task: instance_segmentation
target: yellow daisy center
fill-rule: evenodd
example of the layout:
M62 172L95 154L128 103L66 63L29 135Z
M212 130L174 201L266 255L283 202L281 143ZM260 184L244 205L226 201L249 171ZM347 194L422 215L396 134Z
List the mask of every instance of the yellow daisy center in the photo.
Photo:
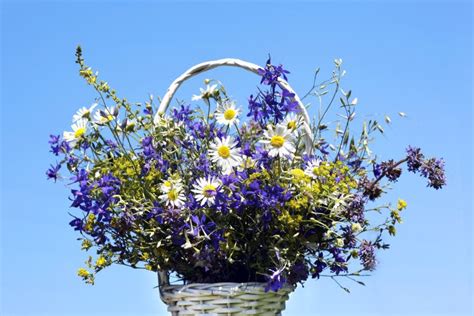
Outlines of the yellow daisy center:
M236 111L234 109L230 108L226 110L225 110L224 114L224 118L227 120L232 120L236 115Z
M177 194L176 190L170 190L167 194L169 200L174 201L178 198L178 194Z
M75 131L74 136L75 138L79 138L83 136L85 134L86 130L84 127L80 127L82 128L79 128Z
M171 186L172 185L170 181L165 181L163 184L165 187L170 188Z
M206 197L211 197L213 196L215 191L216 191L216 187L215 186L211 184L208 184L203 187L203 195Z
M312 171L314 175L318 175L319 173L319 167L314 167L312 170Z
M296 127L296 121L292 120L294 121L289 121L287 125L287 128L290 129L295 129Z
M279 135L275 135L271 137L270 144L274 147L275 147L279 148L283 146L285 141L284 137Z
M230 148L227 146L223 145L219 147L217 151L219 156L225 159L229 158L230 156Z

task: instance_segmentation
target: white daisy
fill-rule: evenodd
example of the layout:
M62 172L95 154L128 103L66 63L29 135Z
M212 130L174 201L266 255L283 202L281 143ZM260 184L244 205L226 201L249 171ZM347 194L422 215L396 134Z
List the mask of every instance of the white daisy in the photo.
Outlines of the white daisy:
M107 107L103 110L99 110L94 113L94 122L99 125L103 125L110 122L114 120L115 116L115 111L114 107L107 108Z
M193 95L192 100L195 101L203 99L207 100L213 96L216 93L217 89L217 84L216 84L209 86L208 84L206 88L207 89L200 88L200 95Z
M83 107L78 110L73 116L73 123L81 119L83 119L90 120L92 111L98 105L97 103L93 103L90 108Z
M184 205L185 200L185 196L181 188L173 187L159 196L160 200L167 206L171 205L172 207L177 208L178 208Z
M163 181L161 185L160 186L161 191L164 192L168 192L173 189L181 190L183 187L183 185L181 179L177 179L169 178L167 180Z
M217 138L214 142L210 144L210 148L209 153L212 162L214 162L222 168L224 174L227 174L231 172L233 167L238 166L242 159L238 151L237 144L230 136L228 136L222 139Z
M209 177L205 178L203 177L198 179L196 184L193 185L194 189L190 190L195 193L195 197L198 202L200 201L200 205L203 206L206 204L209 206L215 202L215 198L216 194L220 191L220 183L218 179L214 177Z
M228 125L238 124L239 122L238 118L237 118L240 113L240 110L236 107L234 102L227 101L222 104L219 104L215 115L217 123L224 125Z
M77 141L83 137L86 134L87 130L87 120L83 119L79 119L81 120L76 121L71 127L73 131L72 132L68 131L63 132L63 137L70 145L74 147Z
M264 132L265 139L259 141L267 146L268 153L272 158L278 155L281 157L285 157L287 156L292 157L295 151L296 151L294 143L294 136L291 131L285 126L279 123L275 128L270 124Z
M282 125L286 126L287 128L288 129L292 131L296 131L300 125L301 123L301 117L297 115L294 113L289 113L285 118L283 122L282 121Z
M313 178L317 178L318 176L318 172L320 164L321 166L322 161L319 159L313 159L309 162L308 162L306 167L304 171L307 175Z

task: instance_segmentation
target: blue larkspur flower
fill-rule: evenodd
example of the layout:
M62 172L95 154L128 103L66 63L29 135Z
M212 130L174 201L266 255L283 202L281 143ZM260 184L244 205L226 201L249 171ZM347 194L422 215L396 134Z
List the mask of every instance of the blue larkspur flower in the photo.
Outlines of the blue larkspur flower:
M47 179L54 179L55 183L59 177L59 175L58 173L61 167L61 164L56 164L55 166L51 165L51 167L46 171Z
M272 291L276 292L283 287L286 283L286 278L282 276L283 269L278 269L274 271L271 272L273 272L268 278L267 284L266 284L265 288L265 292Z

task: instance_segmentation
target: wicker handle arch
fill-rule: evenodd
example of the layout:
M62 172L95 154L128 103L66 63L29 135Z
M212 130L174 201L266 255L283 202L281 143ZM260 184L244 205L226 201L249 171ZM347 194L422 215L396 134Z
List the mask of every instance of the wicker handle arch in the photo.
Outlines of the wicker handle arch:
M183 82L199 74L221 66L225 66L238 67L254 73L259 74L258 70L264 68L255 64L238 59L230 58L208 61L198 64L190 68L172 82L162 100L157 113L154 118L155 124L158 122L160 115L165 113L174 95ZM298 108L303 119L302 125L304 132L304 141L306 153L310 154L312 152L313 142L313 134L310 125L310 119L307 111L301 100L288 83L288 82L281 78L278 79L278 84L281 88L286 90L294 95L294 101L298 103Z

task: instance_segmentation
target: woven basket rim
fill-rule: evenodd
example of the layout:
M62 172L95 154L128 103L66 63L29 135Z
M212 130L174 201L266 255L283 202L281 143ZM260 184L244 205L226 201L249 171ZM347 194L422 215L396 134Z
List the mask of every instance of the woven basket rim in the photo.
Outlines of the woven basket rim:
M161 287L162 292L171 293L193 291L207 292L215 294L221 294L228 295L233 293L252 292L265 292L265 288L268 283L262 282L221 282L217 283L195 283L172 285L165 285ZM276 292L272 291L267 292L286 294L295 291L295 287L287 284L280 289Z

